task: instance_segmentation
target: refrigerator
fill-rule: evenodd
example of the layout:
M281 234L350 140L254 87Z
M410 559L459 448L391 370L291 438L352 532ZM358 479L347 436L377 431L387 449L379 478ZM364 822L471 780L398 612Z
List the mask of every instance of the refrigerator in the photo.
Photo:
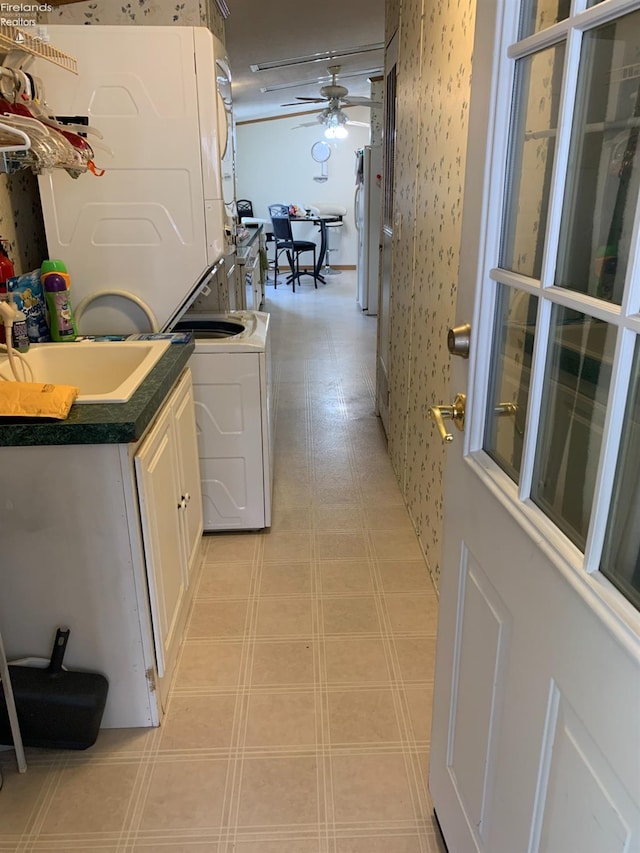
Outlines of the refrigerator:
M382 146L366 146L356 153L356 187L354 203L356 229L358 237L357 278L357 303L365 314L376 316L378 311L380 238L381 234L381 220Z
M214 267L226 250L225 230L232 228L234 185L229 73L222 44L205 27L107 26L51 25L46 28L52 44L77 59L78 76L39 60L33 71L43 79L48 106L55 115L86 123L101 133L100 143L113 151L112 157L96 146L94 159L106 172L101 178L88 173L75 179L59 168L38 176L49 256L65 260L70 275L72 299L82 334L104 334L149 331L154 318L158 330L166 327L180 305L186 306L195 296L194 286L205 286Z

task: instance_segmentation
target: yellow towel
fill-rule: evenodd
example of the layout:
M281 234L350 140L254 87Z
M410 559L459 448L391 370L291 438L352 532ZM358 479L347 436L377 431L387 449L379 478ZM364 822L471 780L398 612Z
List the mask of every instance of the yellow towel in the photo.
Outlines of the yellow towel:
M73 386L11 381L2 381L0 385L0 417L21 416L35 417L66 418L73 403L79 392L78 388Z

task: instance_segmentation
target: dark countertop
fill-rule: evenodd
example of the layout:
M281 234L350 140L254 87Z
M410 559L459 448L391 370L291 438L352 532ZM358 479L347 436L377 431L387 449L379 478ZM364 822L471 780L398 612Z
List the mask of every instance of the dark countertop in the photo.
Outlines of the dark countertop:
M73 405L66 420L35 418L0 418L0 446L54 445L128 443L139 439L184 369L195 346L194 342L184 344L171 344L127 403L111 404L83 404Z

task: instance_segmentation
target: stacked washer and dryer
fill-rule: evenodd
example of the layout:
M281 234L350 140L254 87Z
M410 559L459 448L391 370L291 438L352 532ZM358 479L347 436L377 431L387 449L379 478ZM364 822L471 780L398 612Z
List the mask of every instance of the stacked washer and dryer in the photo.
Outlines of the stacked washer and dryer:
M268 315L252 311L234 314L198 313L202 294L224 272L225 228L233 223L234 208L233 130L229 68L223 45L204 27L139 27L50 25L48 29L52 43L78 60L78 76L37 60L32 69L45 81L47 100L55 114L97 129L114 155L96 155L106 172L100 179L88 174L74 181L61 169L41 175L39 181L49 255L66 261L72 280L74 305L82 304L81 334L125 334L164 331L192 329L196 341L192 362L206 530L258 529L271 525L271 420Z

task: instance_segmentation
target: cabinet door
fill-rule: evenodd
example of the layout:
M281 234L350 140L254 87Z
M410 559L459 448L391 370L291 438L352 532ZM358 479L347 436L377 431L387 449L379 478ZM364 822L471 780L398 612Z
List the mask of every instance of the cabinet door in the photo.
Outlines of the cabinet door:
M181 513L184 545L184 557L188 572L187 586L199 555L203 528L203 513L193 392L190 370L180 380L172 399L176 437L180 500L184 502Z
M161 679L166 674L170 674L180 641L181 613L185 589L185 578L181 523L183 505L176 481L177 454L172 407L167 405L135 456L138 490L154 635L158 675Z

